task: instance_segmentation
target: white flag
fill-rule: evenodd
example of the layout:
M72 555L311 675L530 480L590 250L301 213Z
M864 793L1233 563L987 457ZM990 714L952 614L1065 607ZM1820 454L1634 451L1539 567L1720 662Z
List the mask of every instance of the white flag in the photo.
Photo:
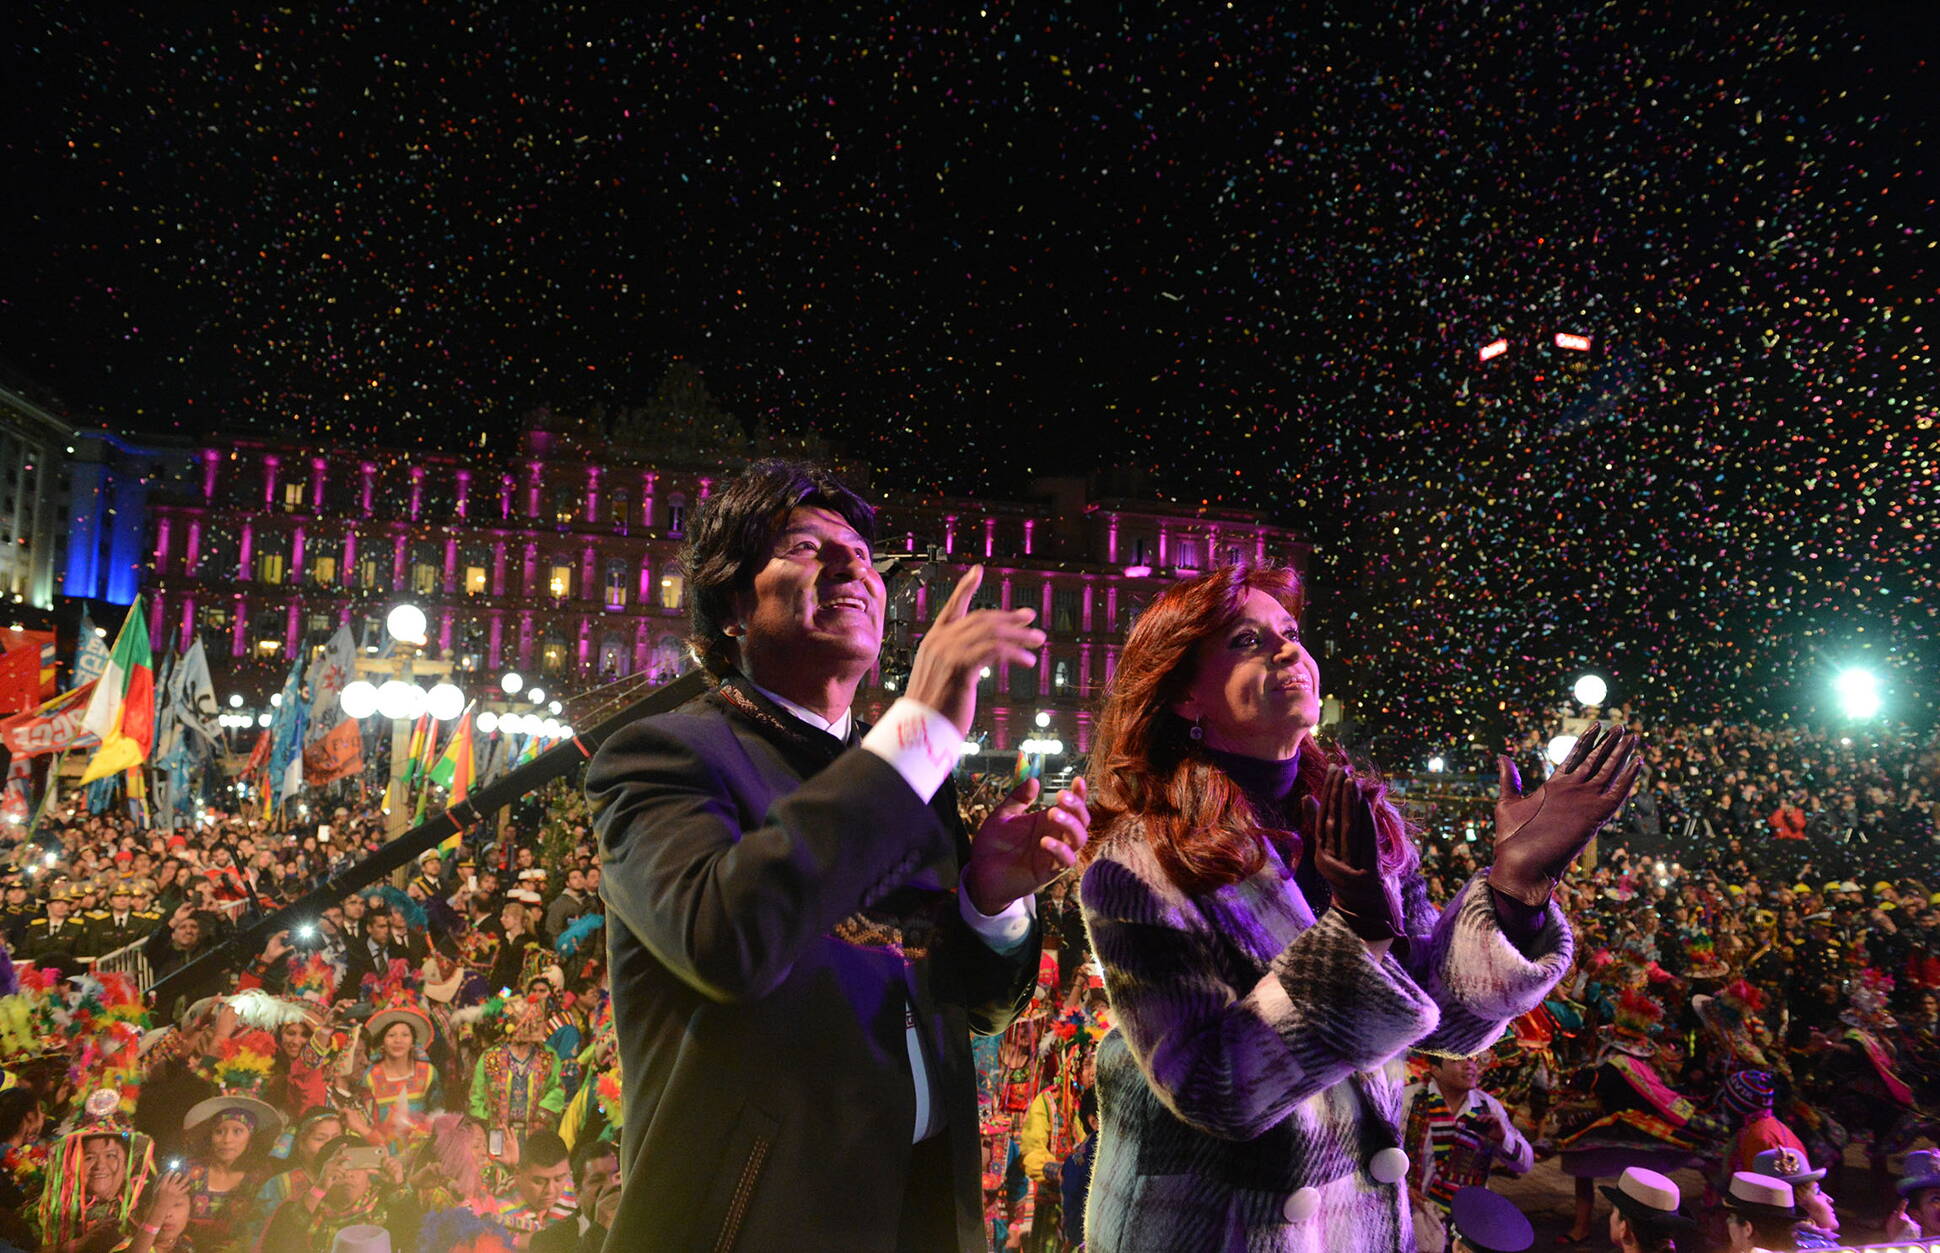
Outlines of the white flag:
M354 640L347 625L340 625L323 650L312 662L305 676L305 682L311 694L309 718L305 731L305 745L323 738L343 720L340 710L340 696L343 689L354 679L356 651Z

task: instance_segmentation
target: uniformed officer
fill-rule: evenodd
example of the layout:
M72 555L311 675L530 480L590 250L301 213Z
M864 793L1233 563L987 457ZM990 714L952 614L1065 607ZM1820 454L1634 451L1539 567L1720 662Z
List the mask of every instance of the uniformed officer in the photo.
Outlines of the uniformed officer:
M98 958L146 938L160 922L155 915L143 915L134 909L132 883L127 879L119 879L109 889L107 909L95 912L90 916L86 954Z
M18 954L24 941L28 925L37 912L30 903L28 887L17 871L5 877L4 890L0 894L4 899L0 906L0 936L10 954Z
M51 959L58 958L74 959L86 947L86 929L82 921L72 918L73 890L64 880L50 889L45 915L30 920L19 956L43 965Z
M1534 1235L1531 1223L1508 1199L1480 1186L1466 1186L1454 1192L1449 1223L1451 1240L1448 1253L1522 1253L1533 1245Z

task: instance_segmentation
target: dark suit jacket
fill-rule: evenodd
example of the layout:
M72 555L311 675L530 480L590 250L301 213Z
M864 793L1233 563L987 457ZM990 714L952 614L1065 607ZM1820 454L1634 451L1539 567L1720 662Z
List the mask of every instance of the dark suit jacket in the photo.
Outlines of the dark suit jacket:
M616 733L589 765L586 784L600 839L615 1015L623 1062L625 1192L607 1249L887 1250L895 1247L905 1189L938 1217L910 1242L922 1250L986 1249L981 1211L980 1148L968 1034L1000 1032L1028 999L1038 958L1037 934L1010 956L998 956L961 921L954 892L968 846L948 783L926 805L888 763L796 720L736 679L723 691ZM947 1152L912 1154L915 1101L906 1041L905 1005L912 1003L947 1118ZM944 1162L950 1178L912 1179L912 1156Z
M594 1223L581 1233L579 1214L551 1224L533 1235L529 1247L529 1253L600 1253L607 1234L605 1229Z

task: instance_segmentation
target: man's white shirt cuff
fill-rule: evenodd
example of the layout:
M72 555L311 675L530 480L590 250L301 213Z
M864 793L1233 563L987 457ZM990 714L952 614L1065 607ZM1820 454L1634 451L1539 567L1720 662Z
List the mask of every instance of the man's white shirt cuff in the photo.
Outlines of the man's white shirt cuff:
M922 800L928 803L957 764L962 738L949 718L924 704L903 696L894 702L878 723L861 740L860 747L876 755L894 768Z

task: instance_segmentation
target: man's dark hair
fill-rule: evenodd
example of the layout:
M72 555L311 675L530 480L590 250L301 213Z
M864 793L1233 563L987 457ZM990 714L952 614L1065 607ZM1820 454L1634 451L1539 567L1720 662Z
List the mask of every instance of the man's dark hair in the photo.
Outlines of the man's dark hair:
M691 523L689 541L681 555L690 601L690 646L707 671L720 677L735 669L734 651L724 629L735 618L734 595L751 588L756 571L767 561L774 537L795 507L820 507L837 514L873 547L876 536L875 509L823 467L774 459L755 462L702 505Z
M586 1175L586 1171L590 1164L608 1156L617 1156L620 1148L615 1141L595 1138L581 1140L572 1153L572 1174L576 1185L583 1185Z
M563 1140L556 1132L541 1130L529 1135L521 1151L521 1160L523 1164L541 1168L548 1168L569 1160L569 1152Z
M17 1137L29 1115L38 1107L38 1095L31 1089L21 1085L0 1092L0 1142L11 1143Z

